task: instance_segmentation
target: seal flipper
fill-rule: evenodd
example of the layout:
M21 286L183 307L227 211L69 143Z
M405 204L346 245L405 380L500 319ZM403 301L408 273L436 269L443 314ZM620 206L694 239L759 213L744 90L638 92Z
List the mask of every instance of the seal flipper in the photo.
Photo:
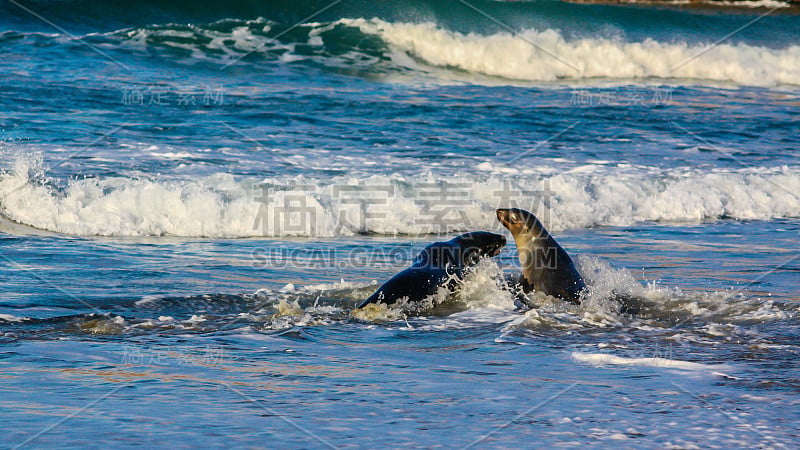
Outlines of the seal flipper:
M619 309L619 313L640 316L644 308L642 298L638 298L630 295L619 294L615 292L613 298L615 300L619 303L620 307Z
M500 287L514 295L514 302L516 310L526 310L531 308L534 306L525 292L523 286L523 282L521 274L510 274L504 272L502 280L497 280L501 285Z

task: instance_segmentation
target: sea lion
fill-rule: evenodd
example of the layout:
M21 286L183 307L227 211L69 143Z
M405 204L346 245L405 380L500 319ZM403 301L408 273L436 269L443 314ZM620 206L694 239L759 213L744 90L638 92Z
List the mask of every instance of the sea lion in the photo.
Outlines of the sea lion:
M525 293L537 291L575 303L580 303L580 293L585 287L584 281L567 253L548 232L539 220L530 212L516 208L510 209L497 209L496 213L499 221L510 231L515 241L522 270L520 277L520 283Z
M439 288L445 286L448 290L453 291L468 269L476 264L484 257L497 255L506 243L506 237L490 232L478 231L463 234L445 242L437 242L426 247L415 259L410 267L400 272L386 282L374 293L360 304L359 309L370 303L392 304L405 297L410 302L417 302L436 293Z

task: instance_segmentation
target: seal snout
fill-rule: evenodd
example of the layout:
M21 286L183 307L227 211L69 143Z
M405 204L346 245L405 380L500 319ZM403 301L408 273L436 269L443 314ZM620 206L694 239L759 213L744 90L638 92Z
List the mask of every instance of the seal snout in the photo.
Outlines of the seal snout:
M485 256L494 256L498 255L506 244L508 240L503 236L498 234L487 232L473 232L472 235L473 239L468 246L472 247L479 254Z
M499 255L505 246L507 242L507 239L503 236L498 236L497 242L495 242L495 245L490 250L487 254L492 257Z
M496 215L498 219L503 225L507 227L510 223L510 218L509 218L511 211L508 209L497 209L496 211Z
M520 213L521 210L515 208L509 209L502 208L496 210L497 217L500 223L514 235L522 229L524 222L523 216Z

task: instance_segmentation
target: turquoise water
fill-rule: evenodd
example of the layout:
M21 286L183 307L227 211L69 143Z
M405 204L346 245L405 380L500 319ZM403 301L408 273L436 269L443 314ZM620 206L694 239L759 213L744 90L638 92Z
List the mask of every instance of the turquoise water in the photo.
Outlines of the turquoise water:
M800 133L800 29L793 9L570 5L557 2L232 2L200 5L172 2L88 4L60 1L0 5L0 129L0 281L0 358L4 447L490 447L793 447L797 445L800 236ZM578 264L590 287L580 307L536 294L523 310L495 280L519 269L513 239L499 256L476 266L456 296L428 310L354 310L378 285L406 267L425 245L476 229L508 234L495 219L494 208L514 206L535 211ZM622 312L614 292L639 298L636 311Z

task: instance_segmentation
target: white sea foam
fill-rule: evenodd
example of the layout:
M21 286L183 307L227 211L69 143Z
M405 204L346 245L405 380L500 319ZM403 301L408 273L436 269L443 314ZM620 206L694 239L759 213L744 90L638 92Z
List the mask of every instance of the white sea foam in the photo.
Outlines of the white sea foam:
M18 317L13 315L5 314L0 314L0 320L8 322L21 322L26 319L22 317Z
M693 43L652 40L634 42L612 37L566 38L559 30L527 30L514 34L505 32L487 35L449 31L432 22L420 23L387 22L377 19L351 18L329 23L306 23L297 28L307 30L307 37L297 42L283 42L270 36L272 23L264 19L238 22L224 19L210 27L191 26L175 29L173 25L121 30L109 34L124 38L129 46L145 52L154 45L183 50L190 61L209 60L224 64L239 61L244 54L256 53L288 63L310 59L332 67L365 67L382 65L384 60L373 50L355 48L343 53L326 50L326 45L336 48L341 42L332 42L341 34L329 32L339 26L356 28L362 32L379 37L389 48L386 54L393 68L406 68L417 74L421 71L433 75L434 82L462 81L492 84L515 80L525 82L590 82L614 80L673 80L695 84L720 83L753 86L775 86L800 85L800 45L777 49L726 41L716 45L713 41ZM724 1L711 4L769 8L785 7L787 3L774 0ZM393 69L384 74L393 79L405 79ZM313 55L306 54L309 48L315 49Z
M724 365L710 365L679 360L656 357L627 358L603 353L602 354L594 353L573 352L571 356L575 361L597 365L624 365L644 367L652 367L683 370L690 371L707 371L713 373L720 370L729 370L730 368Z
M296 43L285 43L268 36L274 24L261 18L255 20L237 21L226 19L216 22L214 26L222 26L225 30L221 30L193 25L174 29L174 24L116 31L108 34L123 36L129 45L141 51L147 51L155 40L160 45L186 51L195 60L211 60L232 63L237 61L245 54L256 52L266 53L275 52L281 54L280 59L287 62L306 59L308 57L295 53ZM308 44L318 44L319 38L310 33ZM299 27L317 27L319 24L304 24Z
M707 3L714 5L729 6L749 8L788 8L792 6L789 1L770 0L708 0Z
M629 42L607 38L590 38L567 40L556 30L528 30L518 34L500 33L490 35L466 34L445 30L432 23L391 23L375 19L343 19L341 23L357 27L363 32L377 35L392 47L396 54L397 64L409 64L408 55L428 66L459 69L470 73L515 80L542 82L562 80L615 79L673 79L723 82L759 86L800 85L800 46L795 45L784 49L771 49L752 45L723 43L718 45L704 44L666 43L649 39L642 42Z
M45 183L40 160L20 155L8 170L0 173L0 205L6 218L41 229L72 235L146 236L168 235L194 237L308 236L327 237L364 233L395 234L451 233L480 229L500 229L493 212L496 207L510 204L534 211L553 231L599 226L624 226L643 221L695 222L722 217L740 219L762 219L800 217L800 169L787 167L727 170L632 168L623 172L616 168L603 171L516 176L499 173L475 173L443 178L427 173L412 177L386 175L357 180L346 177L318 180L305 178L238 179L226 173L188 180L137 179L122 177L71 180L62 190Z
M747 8L787 8L791 7L791 3L787 1L773 0L701 0L700 3L717 6L725 6ZM693 0L673 0L668 2L669 3L675 5L693 4ZM630 3L642 3L647 4L653 2L645 0L640 2L634 0Z
M714 291L683 291L679 288L650 282L645 285L638 281L628 269L614 267L607 261L600 258L581 255L577 258L579 269L587 283L588 289L583 293L581 304L576 305L539 293L530 294L528 302L533 308L509 322L504 331L512 334L520 330L574 329L631 326L642 331L672 328L676 322L698 327L686 333L669 332L669 343L692 342L710 344L720 337L730 338L734 337L741 338L751 332L739 325L752 321L764 322L784 320L793 316L788 305L748 297L730 290ZM620 311L624 304L628 312Z

